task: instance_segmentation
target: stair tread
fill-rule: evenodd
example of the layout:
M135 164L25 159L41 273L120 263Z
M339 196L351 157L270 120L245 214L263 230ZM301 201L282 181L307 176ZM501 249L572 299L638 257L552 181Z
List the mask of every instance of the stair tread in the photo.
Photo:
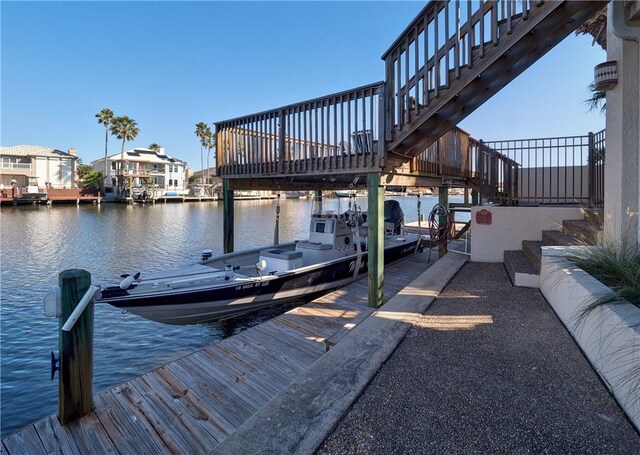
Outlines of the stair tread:
M539 273L535 268L535 267L526 255L522 250L508 250L504 252L504 260L508 270L511 266L513 273L522 273L534 275L538 275Z
M581 243L578 239L568 234L566 234L560 231L552 230L545 230L542 232L543 242L544 246L570 246L577 245Z
M564 232L576 238L581 243L592 244L596 241L599 228L589 221L583 219L579 220L564 220L562 224Z

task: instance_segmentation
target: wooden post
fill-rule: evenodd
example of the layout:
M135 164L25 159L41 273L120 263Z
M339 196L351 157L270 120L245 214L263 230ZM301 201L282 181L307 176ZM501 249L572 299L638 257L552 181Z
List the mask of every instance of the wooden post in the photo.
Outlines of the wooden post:
M439 203L448 209L448 187L442 185L439 189ZM439 249L439 257L442 258L447 252L447 240L440 242ZM447 216L440 216L438 221L438 225L442 227L448 222ZM447 225L447 229L444 235L448 235L447 233L450 231L451 227Z
M472 189L471 195L472 205L475 206L479 205L479 195L478 191Z
M323 207L323 199L322 190L315 190L315 193L314 200L316 204L317 210L318 213L322 213Z
M229 188L229 179L223 179L223 252L226 254L234 251L234 191Z
M93 304L88 305L70 332L60 330L91 285L91 276L89 272L79 269L64 270L59 275L59 284L61 288L62 306L62 314L60 319L59 348L60 356L58 417L61 424L65 425L91 412L92 408L93 354L93 341L94 311Z
M370 307L377 308L381 306L383 302L384 264L384 234L383 230L384 222L384 189L380 184L380 173L368 173L368 270L368 304Z

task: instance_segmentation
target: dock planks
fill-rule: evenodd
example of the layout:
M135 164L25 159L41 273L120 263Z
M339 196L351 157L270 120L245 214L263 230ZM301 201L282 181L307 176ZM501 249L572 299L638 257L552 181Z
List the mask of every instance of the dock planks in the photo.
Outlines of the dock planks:
M60 425L55 414L43 419L2 440L2 450L6 455L59 453L68 454L162 454L181 453L206 454L231 434L257 411L287 386L326 352L325 340L331 338L339 342L345 332L345 326L363 321L374 309L367 307L367 285L366 278L242 332L94 396L92 413L64 427ZM385 269L385 302L427 269L427 254L422 254Z

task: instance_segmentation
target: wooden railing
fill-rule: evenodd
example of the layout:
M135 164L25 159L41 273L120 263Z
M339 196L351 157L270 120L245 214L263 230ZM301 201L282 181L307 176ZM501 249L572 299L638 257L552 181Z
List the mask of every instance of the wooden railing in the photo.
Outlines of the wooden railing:
M384 125L388 151L406 158L413 158L486 101L606 4L601 1L543 1L531 0L463 1L443 0L429 2L382 56L385 63Z
M412 170L424 175L449 178L466 179L470 178L471 165L470 144L471 139L468 133L456 127L450 130L439 138L435 143L426 148L426 150L413 159L412 166Z
M483 58L487 47L497 45L502 34L511 34L515 19L526 19L534 4L543 2L503 0L499 1L460 2L456 1L429 2L423 10L396 40L383 56L386 66L386 84L385 123L387 139L392 140L395 130L401 130L412 121L412 117L418 115L438 99L442 90L450 87L452 80L460 78L462 69L473 67L476 59Z
M220 177L262 177L301 174L310 175L373 170L379 172L383 157L383 145L378 140L380 129L380 112L382 81L351 90L263 112L216 123L218 172Z
M491 148L481 141L471 139L469 148L471 167L471 181L476 188L481 199L481 204L485 202L504 205L515 205L518 200L519 163L496 150Z

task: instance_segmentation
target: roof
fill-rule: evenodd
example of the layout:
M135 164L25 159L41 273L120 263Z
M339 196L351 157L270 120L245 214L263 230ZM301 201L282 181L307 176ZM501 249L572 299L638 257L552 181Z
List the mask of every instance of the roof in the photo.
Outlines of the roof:
M186 165L186 162L170 156L164 153L164 148L157 151L145 148L133 148L135 149L124 151L124 159L128 161L156 163L162 163L166 164L169 163ZM118 153L107 157L108 160L120 160L122 154ZM93 163L103 161L104 157L100 159L92 162Z
M49 147L32 145L16 145L18 146L4 147L0 147L0 155L7 156L32 157L64 157L73 159L77 159L77 156Z

